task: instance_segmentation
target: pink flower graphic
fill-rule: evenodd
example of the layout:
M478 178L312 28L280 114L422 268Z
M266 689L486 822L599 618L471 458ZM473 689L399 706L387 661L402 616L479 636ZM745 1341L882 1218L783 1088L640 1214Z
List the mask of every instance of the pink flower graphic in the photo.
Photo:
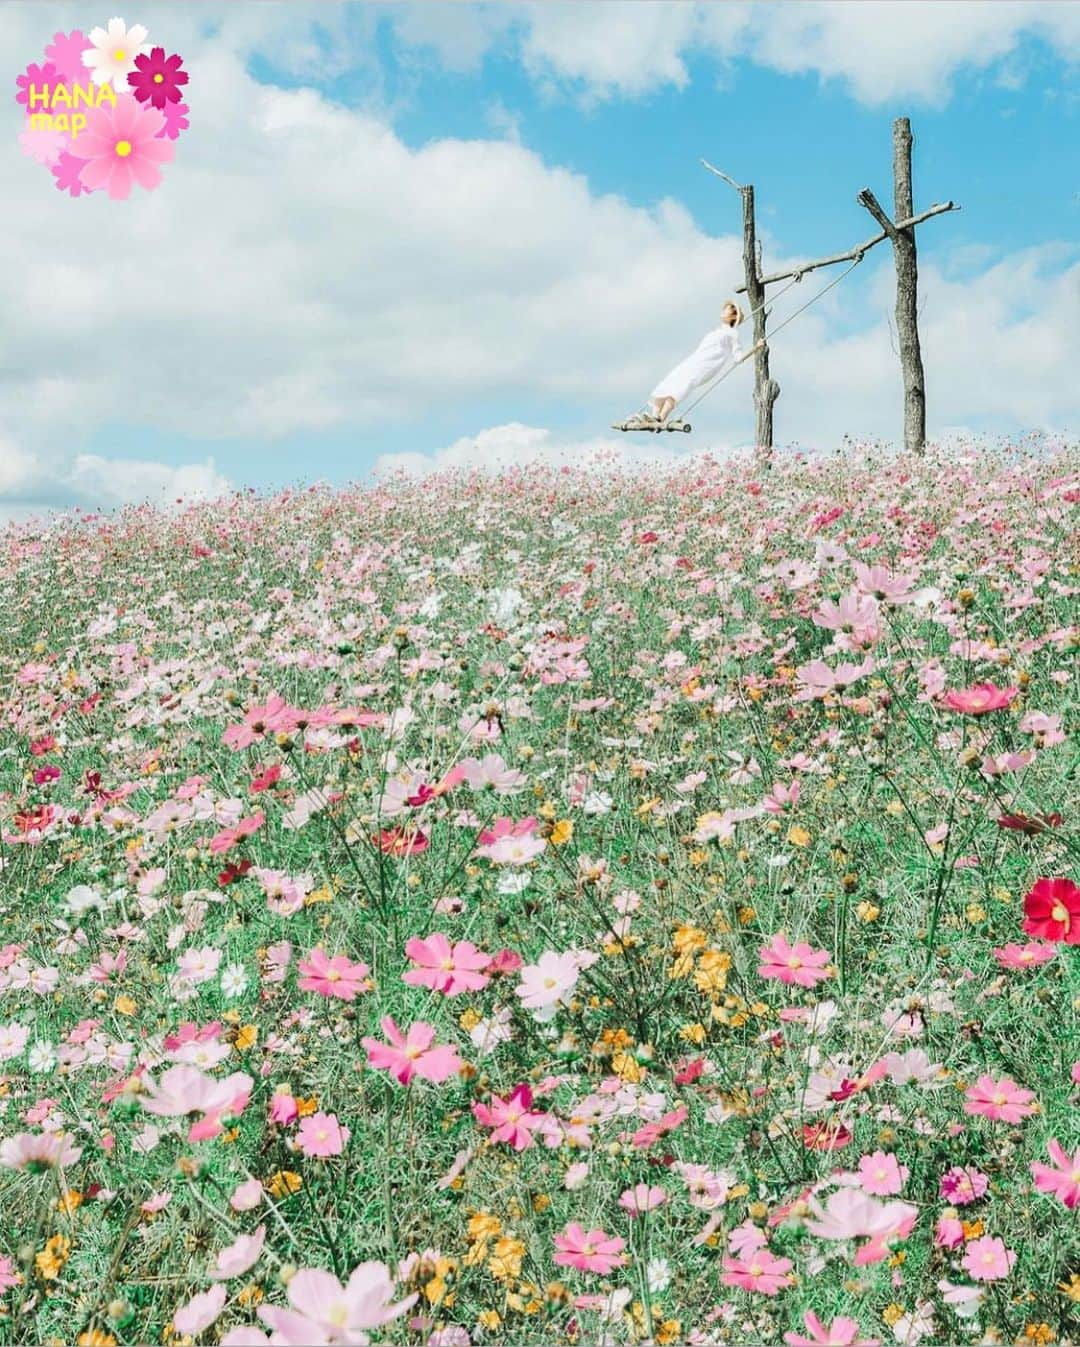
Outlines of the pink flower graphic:
M32 112L49 112L52 87L60 82L57 70L51 62L43 65L32 63L26 67L25 73L16 78L17 93L14 100L22 106L28 115ZM30 103L31 87L36 96L32 107ZM47 101L43 102L41 96L42 89L46 91Z
M19 135L19 142L25 154L39 163L49 165L55 163L67 148L69 143L67 135L59 131L48 129L32 129L27 117L24 131Z
M66 35L62 32L56 32L52 43L45 48L45 55L49 63L55 68L57 79L65 84L83 83L87 77L86 69L82 60L82 54L91 44L81 30L77 29Z
M118 97L114 108L105 104L90 111L87 116L87 126L80 134L78 142L79 153L88 160L80 175L83 184L90 189L105 187L113 200L125 200L130 196L133 181L146 190L154 190L161 182L160 164L172 161L174 148L171 142L155 138L163 123L162 113L153 107L142 106L130 95Z
M189 128L190 124L187 116L189 109L187 105L182 103L167 103L162 111L165 119L162 129L157 132L157 139L166 137L172 140L177 139L181 131Z

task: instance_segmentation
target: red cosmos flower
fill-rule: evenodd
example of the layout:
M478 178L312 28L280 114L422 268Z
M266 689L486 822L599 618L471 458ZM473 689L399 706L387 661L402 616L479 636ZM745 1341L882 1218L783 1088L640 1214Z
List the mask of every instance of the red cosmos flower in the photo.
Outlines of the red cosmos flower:
M31 742L30 747L30 752L32 756L37 757L44 756L57 746L57 741L52 735L48 735Z
M1032 836L1060 826L1063 821L1063 816L1059 813L1053 813L1030 816L1022 814L1007 814L999 816L997 820L998 826L1004 829L1024 832L1026 836Z
M943 705L949 709L965 714L980 715L1007 708L1019 693L1019 687L1000 688L991 683L979 683L965 689L956 689L946 692L941 700Z
M223 871L218 874L217 881L220 887L225 887L243 877L252 868L252 860L244 859L236 863L228 863Z
M665 1114L659 1121L645 1124L632 1135L632 1144L637 1149L644 1149L652 1146L664 1136L680 1127L689 1116L689 1110L684 1104Z
M164 47L154 47L149 55L143 54L135 56L136 70L129 73L128 82L137 101L150 104L159 110L164 109L167 102L179 102L181 98L180 86L188 84L189 74L181 68L183 59L176 53L166 58Z
M484 970L489 976L509 975L521 968L523 963L521 956L512 950L505 948L496 952L492 957Z
M259 793L271 789L280 780L282 768L280 764L272 764L266 768L251 781L249 788L251 793Z
M383 830L377 835L376 844L382 852L398 857L423 852L429 847L429 840L423 832L408 833L401 827L387 830Z
M1080 945L1080 888L1068 878L1040 878L1025 897L1023 929L1028 934L1053 941L1062 941L1070 945Z
M848 1128L835 1122L824 1122L803 1125L803 1142L809 1150L832 1151L843 1148L851 1142L853 1134Z
M431 800L437 798L437 792L429 783L421 783L416 793L406 798L405 803L411 807L417 808L422 806Z
M637 540L640 544L647 544L659 541L659 534L651 530L640 534Z
M705 1058L697 1058L680 1063L673 1077L675 1085L688 1085L697 1081L704 1072Z

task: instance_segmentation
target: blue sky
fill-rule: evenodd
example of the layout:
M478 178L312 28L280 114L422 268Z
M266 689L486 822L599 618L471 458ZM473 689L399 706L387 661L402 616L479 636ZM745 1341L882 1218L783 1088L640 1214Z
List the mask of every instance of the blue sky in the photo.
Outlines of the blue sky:
M933 432L1070 432L1077 424L1072 386L1080 284L1080 6L959 4L158 5L123 11L192 70L191 128L158 191L129 202L69 201L18 151L17 109L1 125L5 195L27 267L9 279L0 321L0 506L112 502L145 490L359 479L376 465L416 469L450 461L485 461L539 452L556 460L612 441L608 422L639 404L653 382L713 324L718 302L740 278L736 195L698 162L702 154L742 181L754 181L767 267L843 249L875 231L854 194L864 184L891 210L891 119L908 114L914 129L917 209L951 197L963 210L923 225L919 235ZM787 329L773 352L783 400L777 405L782 443L834 443L841 433L888 438L897 428L898 376L890 348L891 256L881 247L811 319ZM49 268L82 269L89 294L96 268L123 262L154 286L157 306L185 313L164 349L134 304L123 323L127 387L133 379L146 395L109 398L102 380L120 377L94 353L72 344L61 371L48 368L49 319L18 288L49 289ZM59 28L90 27L110 17L88 5L34 3L0 11L0 49L15 74ZM663 445L667 455L746 443L753 430L748 378L703 408L699 436L687 447ZM248 247L247 213L261 201L259 248ZM778 306L778 319L817 287L814 276ZM228 147L250 119L248 148L230 165ZM372 210L371 194L397 194L409 205ZM428 164L455 163L441 188ZM350 149L343 177L341 154L328 147L339 134ZM21 338L10 315L32 312Z

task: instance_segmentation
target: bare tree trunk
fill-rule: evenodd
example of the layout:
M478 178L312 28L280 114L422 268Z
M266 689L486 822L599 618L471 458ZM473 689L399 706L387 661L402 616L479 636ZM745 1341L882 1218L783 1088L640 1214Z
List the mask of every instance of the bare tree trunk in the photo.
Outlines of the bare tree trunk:
M753 185L741 187L743 210L743 254L746 294L754 314L754 342L764 339L766 334L765 291L758 263ZM756 452L765 466L771 466L773 443L773 406L780 393L778 382L770 378L768 345L764 345L755 355L755 379L754 402L756 417Z
M912 226L895 230L892 238L897 276L896 319L904 388L904 432L905 450L921 454L925 447L925 383L918 328L917 297L918 277L915 230ZM897 118L893 124L894 221L910 219L914 214L912 178L912 136L909 118Z

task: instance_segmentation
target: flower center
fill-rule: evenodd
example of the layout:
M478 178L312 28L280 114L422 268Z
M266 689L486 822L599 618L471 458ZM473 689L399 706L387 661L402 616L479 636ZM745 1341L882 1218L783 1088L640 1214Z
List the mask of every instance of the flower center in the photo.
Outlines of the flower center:
M802 967L803 963L802 959L796 956L791 956L788 961L788 967L796 970Z
M336 982L341 978L342 975L339 969L329 969L325 975L327 981Z
M1061 902L1055 904L1051 912L1051 918L1056 922L1062 923L1068 926L1069 920L1069 912Z
M999 1092L993 1096L992 1102L999 1107L1005 1105L1008 1101L1007 1097L1004 1092Z
M122 62L127 59L126 52L123 48L118 48L114 50L113 57L116 62Z
M132 152L132 146L130 142L126 140L119 140L115 146L115 152L118 157L125 158L129 156Z
M164 82L164 76L160 72L153 75L153 83L160 84Z
M447 957L440 962L440 969L443 971L452 971L454 967L453 957Z

